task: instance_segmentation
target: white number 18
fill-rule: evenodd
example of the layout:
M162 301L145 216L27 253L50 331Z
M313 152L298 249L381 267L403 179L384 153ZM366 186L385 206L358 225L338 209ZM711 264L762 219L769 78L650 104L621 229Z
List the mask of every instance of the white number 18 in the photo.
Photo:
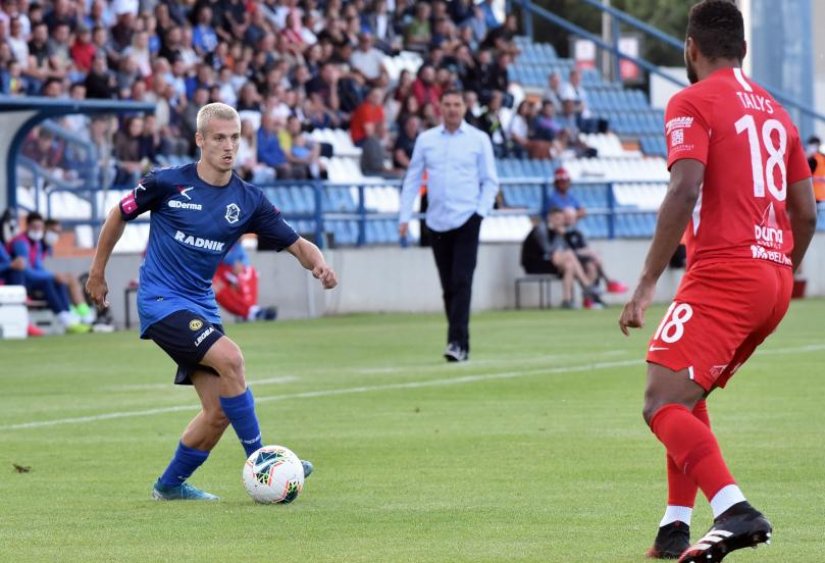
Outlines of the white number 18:
M765 198L765 181L771 195L779 201L785 201L786 195L787 171L785 165L784 158L787 142L787 133L781 122L775 119L769 119L764 122L761 133L762 143L760 142L755 121L753 115L745 115L735 122L737 134L747 131L749 144L754 188L754 197ZM769 157L763 168L762 154L761 147L763 143ZM781 177L780 186L776 184L774 171L778 166ZM778 146L774 146L772 134L775 130L778 134Z

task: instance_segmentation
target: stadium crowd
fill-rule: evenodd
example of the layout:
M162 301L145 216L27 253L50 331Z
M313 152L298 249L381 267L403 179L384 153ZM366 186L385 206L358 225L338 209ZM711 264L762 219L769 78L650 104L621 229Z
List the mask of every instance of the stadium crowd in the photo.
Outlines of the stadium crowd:
M404 168L418 132L439 123L439 94L449 87L465 91L469 122L491 135L497 156L527 156L549 158L569 149L579 156L588 150L575 142L579 126L589 128L585 93L572 73L568 84L552 76L540 111L531 101L522 102L513 120L502 118L502 109L513 105L507 68L520 53L513 39L517 31L517 18L509 14L500 22L490 0L475 5L472 0L417 2L406 0L199 0L195 2L138 0L57 0L41 3L24 0L3 0L0 9L0 92L13 96L40 95L54 98L127 100L153 103L155 115L128 115L121 118L74 116L60 120L60 127L91 144L93 151L78 150L52 129L34 130L22 154L63 180L76 179L83 162L99 163L110 183L126 184L159 161L159 155L194 156L193 132L198 108L218 100L238 108L245 128L238 162L241 175L255 181L325 177L320 147L305 135L314 128L349 128L353 142L364 149L363 168L366 173L396 175ZM394 56L403 50L421 53L422 63L416 74L405 70L393 81L383 63L385 56Z

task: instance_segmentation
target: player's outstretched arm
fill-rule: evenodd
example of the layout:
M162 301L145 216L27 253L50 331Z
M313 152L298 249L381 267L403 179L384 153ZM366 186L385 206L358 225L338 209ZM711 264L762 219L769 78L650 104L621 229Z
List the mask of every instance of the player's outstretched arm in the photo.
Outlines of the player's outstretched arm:
M794 244L791 256L794 270L798 269L800 264L816 230L817 220L817 210L816 203L813 193L812 179L808 178L788 186L786 206L791 223L791 228L793 235Z
M337 276L333 269L326 263L323 255L318 247L311 242L301 237L286 250L296 257L303 267L311 271L314 277L320 280L325 289L331 289L337 286Z
M638 285L630 301L625 305L619 320L619 327L625 335L629 334L628 328L641 328L644 323L644 313L654 297L656 283L672 257L687 226L699 196L705 168L701 162L693 159L682 159L674 163L671 169L671 177L667 193L660 208L654 236L645 261Z
M115 206L109 214L102 228L86 285L86 289L95 304L100 307L108 307L109 303L107 298L108 288L105 278L105 268L116 244L122 236L126 223L123 219L119 206Z

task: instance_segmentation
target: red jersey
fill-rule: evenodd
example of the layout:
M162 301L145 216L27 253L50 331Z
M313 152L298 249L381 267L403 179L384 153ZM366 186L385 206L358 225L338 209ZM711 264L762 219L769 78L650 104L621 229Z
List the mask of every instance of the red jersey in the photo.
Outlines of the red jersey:
M784 108L766 91L748 78L737 68L725 68L674 95L667 106L665 131L668 150L668 169L680 159L695 159L706 166L700 195L686 234L688 265L704 259L754 259L790 267L793 239L785 204L788 185L812 176L798 132Z

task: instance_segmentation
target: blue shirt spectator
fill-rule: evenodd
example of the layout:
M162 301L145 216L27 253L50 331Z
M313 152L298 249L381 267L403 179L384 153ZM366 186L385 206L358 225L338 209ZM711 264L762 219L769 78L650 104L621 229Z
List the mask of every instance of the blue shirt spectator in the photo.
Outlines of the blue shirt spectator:
M560 209L572 208L576 210L577 217L581 217L585 215L586 211L576 197L569 193L571 182L570 176L566 169L562 168L557 168L554 174L554 191L548 199L548 211L555 208Z
M262 162L274 168L287 164L287 157L280 144L277 131L268 131L266 127L262 126L259 130L257 136L257 157L259 162Z

